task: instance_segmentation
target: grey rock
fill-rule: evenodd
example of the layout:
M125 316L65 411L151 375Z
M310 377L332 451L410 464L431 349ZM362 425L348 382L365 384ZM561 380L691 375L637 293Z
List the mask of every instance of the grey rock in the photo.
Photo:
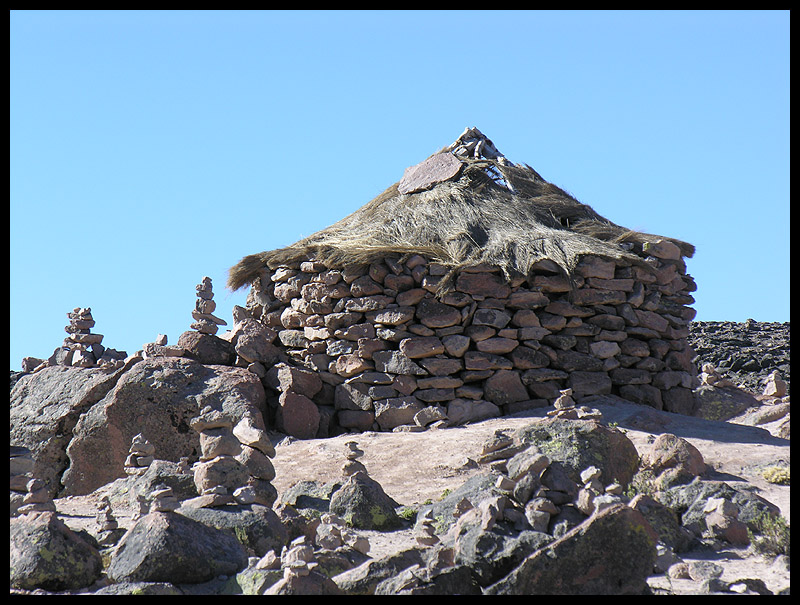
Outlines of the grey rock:
M233 344L215 335L193 331L186 331L178 338L177 346L185 350L184 356L204 364L215 365L233 365L236 358L236 352Z
M89 586L100 577L102 570L102 561L98 551L64 524L54 512L43 512L24 515L10 519L10 587L32 590L37 588L52 591L71 590Z
M347 524L357 528L363 529L387 531L403 527L403 521L394 511L400 505L387 495L379 483L372 479L365 472L357 472L348 477L341 487L332 495L329 510L345 520Z
M115 550L106 573L113 582L134 581L185 583L198 583L210 580L220 575L233 575L247 566L247 555L244 548L230 532L212 528L174 512L153 512L139 519L123 538Z
M213 508L179 508L176 512L212 528L228 531L232 535L238 539L241 544L252 549L260 558L272 549L278 552L290 541L288 531L281 522L276 513L270 508L256 504L250 505L230 505Z
M656 557L657 537L640 512L618 503L592 516L557 540L534 552L509 574L485 590L484 594L559 594L590 595L647 594L649 590L646 579L652 572Z

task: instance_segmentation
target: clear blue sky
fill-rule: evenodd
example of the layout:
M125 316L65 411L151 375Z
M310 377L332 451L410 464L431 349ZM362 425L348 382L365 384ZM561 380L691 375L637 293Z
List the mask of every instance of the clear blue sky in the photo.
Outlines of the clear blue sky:
M789 12L379 11L10 11L10 367L18 370L23 356L48 357L65 338L66 313L75 307L91 307L104 345L132 353L164 333L173 345L192 321L196 284L206 275L213 279L218 315L232 324L231 307L245 304L246 289L233 294L225 289L227 270L243 256L288 245L346 216L402 177L403 170L455 140L466 126L479 127L512 162L525 163L615 223L692 242L698 253L686 263L697 284L697 320L789 321Z

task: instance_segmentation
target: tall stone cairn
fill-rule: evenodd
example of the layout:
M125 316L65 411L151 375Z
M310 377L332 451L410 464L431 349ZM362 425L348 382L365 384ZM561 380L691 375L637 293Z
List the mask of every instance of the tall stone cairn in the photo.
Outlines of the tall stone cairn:
M69 335L64 341L64 346L71 352L71 365L75 367L92 367L102 355L104 348L101 344L104 335L91 333L91 328L96 325L89 307L84 308L76 307L72 312L66 313L71 322L64 329Z
M277 497L277 492L271 483L275 476L274 468L269 458L275 456L275 451L265 432L253 424L252 419L245 417L235 423L225 414L208 406L202 409L200 415L190 420L190 426L200 434L200 459L193 467L194 482L199 496L183 503L186 507L215 507L230 504L258 504L271 507Z
M201 283L196 286L197 296L195 308L192 312L192 316L195 321L190 326L192 329L204 334L216 335L219 325L227 325L226 321L213 315L216 305L213 299L212 279L206 276L202 278Z
M22 368L24 372L37 372L49 367L58 365L87 368L98 367L108 369L114 369L124 366L124 360L127 356L126 352L104 347L101 343L104 335L91 333L95 323L90 308L75 307L72 311L67 313L70 323L64 328L68 335L61 346L55 349L54 353L46 360L33 357L25 357L22 361Z

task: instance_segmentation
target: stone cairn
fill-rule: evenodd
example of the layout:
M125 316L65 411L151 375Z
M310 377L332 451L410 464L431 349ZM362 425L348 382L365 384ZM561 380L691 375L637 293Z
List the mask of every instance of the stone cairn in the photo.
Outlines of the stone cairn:
M44 482L37 478L32 478L26 485L27 492L23 498L22 503L18 510L19 514L25 514L30 512L51 511L56 511L55 504L46 487Z
M366 473L366 467L358 459L364 456L363 450L359 449L357 443L354 441L349 441L345 443L345 456L346 460L342 468L342 472L345 477L348 477L358 472L362 472Z
M547 411L547 416L570 419L602 419L602 413L598 410L585 405L578 406L572 396L574 391L570 388L560 390L560 394L553 403L554 410Z
M277 493L271 482L276 475L270 458L275 456L275 450L265 432L254 424L251 418L245 417L235 424L226 414L206 406L199 415L190 421L190 426L199 433L201 454L200 459L193 467L194 482L199 496L184 502L184 506L197 507L214 507L232 504L258 504L271 507L277 497Z
M425 546L433 546L439 543L440 539L435 535L435 522L430 511L426 511L420 518L417 523L416 534L415 538L418 544Z
M125 533L124 529L119 528L118 522L113 513L108 495L103 495L98 504L98 511L96 517L96 522L99 528L97 539L98 543L102 546L110 546L116 543Z
M102 334L95 334L90 331L96 325L89 307L83 308L77 307L67 314L70 321L65 330L68 334L61 347L57 348L49 359L43 360L32 357L27 357L22 360L22 371L38 372L48 366L61 365L87 368L96 367L115 369L123 366L127 353L104 347L101 343L104 337Z
M213 315L213 312L216 308L216 304L213 300L213 295L212 281L210 277L204 276L201 281L196 287L197 297L194 310L192 312L192 317L195 321L190 326L192 329L204 334L216 335L220 325L227 325L226 321Z
M124 463L124 469L127 475L140 475L145 472L154 459L155 447L140 433L133 437L129 450L129 454Z
M139 519L143 516L148 514L150 506L146 494L136 494L136 508L131 516L131 520L135 521Z
M179 508L181 504L175 496L172 488L165 485L159 485L149 494L150 504L149 512L172 512Z
M529 450L503 431L499 429L483 446L481 455L477 461L481 464L488 463L497 475L495 487L501 495L493 496L482 501L475 506L465 497L452 511L457 522L447 532L453 538L458 538L461 526L478 520L484 529L489 529L500 519L513 524L518 530L529 529L554 534L555 528L550 527L552 517L559 514L566 506L575 510L576 514L588 516L614 504L622 501L622 486L616 482L605 486L600 482L601 472L596 466L589 467L580 473L580 485L557 473L549 472L550 459L540 452ZM418 519L415 527L418 543L423 544L435 544L432 520L423 514Z

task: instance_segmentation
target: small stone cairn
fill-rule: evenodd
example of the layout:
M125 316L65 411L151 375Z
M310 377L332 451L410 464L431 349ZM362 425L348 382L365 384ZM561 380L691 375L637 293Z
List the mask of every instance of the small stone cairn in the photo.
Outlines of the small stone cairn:
M44 482L37 478L32 478L26 485L27 492L23 498L22 505L18 510L19 514L24 514L32 512L49 511L56 511L55 504L46 487Z
M146 494L136 494L136 509L133 513L131 517L131 521L136 521L142 517L148 514L150 506Z
M173 512L180 507L180 503L174 494L173 490L170 486L160 485L155 488L149 495L150 502L150 512Z
M325 551L332 551L343 547L347 547L366 555L370 549L370 545L367 538L359 535L347 527L345 521L340 517L332 513L325 513L320 516L320 522L315 531L314 541L317 547Z
M103 349L102 345L103 335L90 333L95 324L90 308L78 308L67 314L70 320L70 324L64 328L69 335L64 342L64 347L68 348L72 355L71 365L75 367L93 367L97 359L102 355Z
M602 414L599 410L585 406L578 406L572 396L574 391L570 388L559 390L560 396L554 401L553 406L555 409L547 412L547 416L569 419L598 419L602 418Z
M426 511L418 522L418 526L415 538L418 544L425 546L433 546L439 543L440 539L435 535L435 524L431 511Z
M124 463L124 469L127 475L140 475L145 472L154 459L155 447L140 433L133 437L129 451L129 454Z
M367 472L366 467L358 459L364 456L364 451L358 448L357 442L353 441L349 441L345 443L345 456L346 460L342 468L342 472L345 477L348 477L358 472Z
M103 495L98 504L98 511L96 517L96 522L99 528L97 539L98 543L102 546L110 546L116 544L125 532L124 529L119 528L117 519L114 517L108 495Z
M276 476L270 458L275 456L275 451L265 432L254 425L249 417L242 418L236 425L226 414L207 406L190 422L190 426L200 434L201 459L193 466L194 480L199 496L185 502L184 506L199 507L214 507L232 504L256 504L272 506L278 494L270 483Z
M590 466L582 471L580 475L583 485L579 491L575 506L584 514L589 515L602 510L618 502L622 502L620 495L623 487L615 483L608 486L604 487L600 479L602 472L600 469L594 466Z
M213 312L216 308L216 304L213 300L213 295L212 281L210 277L204 276L201 281L196 287L197 297L195 308L192 312L192 317L195 321L190 326L192 329L204 334L216 335L220 325L227 325L226 321L213 315Z

